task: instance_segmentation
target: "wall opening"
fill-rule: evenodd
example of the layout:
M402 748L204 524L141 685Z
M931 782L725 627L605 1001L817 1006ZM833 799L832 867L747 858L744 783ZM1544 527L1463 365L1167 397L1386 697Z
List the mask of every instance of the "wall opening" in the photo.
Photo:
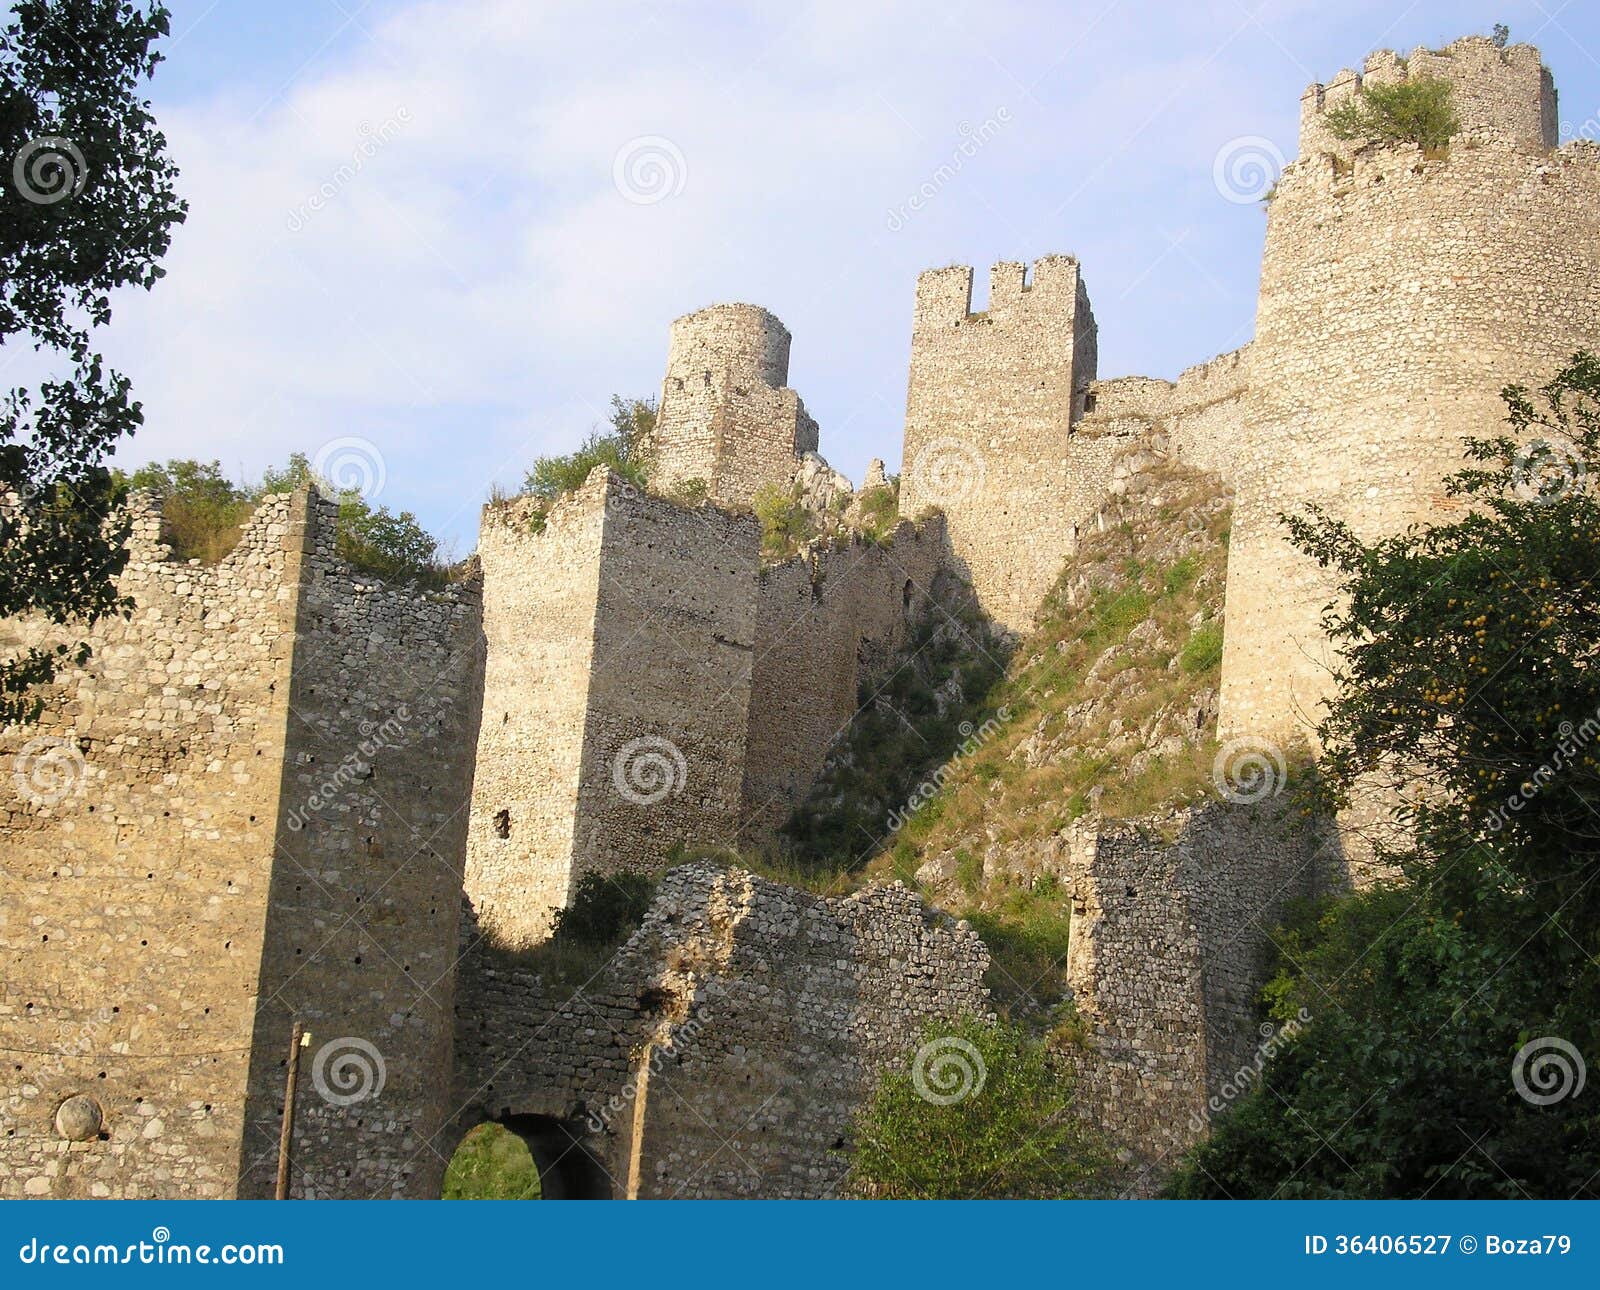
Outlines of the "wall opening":
M503 839L509 839L511 831L511 825L509 809L502 809L495 813L493 821L493 830L496 837Z
M508 1115L476 1126L461 1140L447 1167L442 1192L443 1199L612 1199L614 1190L608 1172L587 1145L583 1123L539 1115Z

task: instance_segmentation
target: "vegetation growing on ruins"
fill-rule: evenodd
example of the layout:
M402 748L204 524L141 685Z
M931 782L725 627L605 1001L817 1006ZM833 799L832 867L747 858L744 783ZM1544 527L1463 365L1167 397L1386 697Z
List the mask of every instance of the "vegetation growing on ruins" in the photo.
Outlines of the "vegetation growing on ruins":
M477 1126L467 1134L451 1158L444 1177L441 1198L445 1200L508 1200L539 1199L541 1195L540 1179L530 1151L518 1135L496 1123L486 1123Z
M1367 83L1354 97L1327 110L1324 121L1336 139L1367 144L1411 143L1433 153L1444 150L1461 126L1453 105L1451 82L1438 77L1419 77L1390 84Z
M180 459L146 465L129 474L114 472L118 490L147 489L161 497L163 537L177 559L213 564L233 550L261 498L270 494L288 492L312 482L339 504L338 554L357 569L391 581L415 581L427 586L444 586L453 576L452 564L441 555L438 542L423 529L411 511L392 512L385 506L374 506L354 490L341 491L317 476L304 453L293 453L284 468L269 468L255 484L236 484L223 475L219 463Z
M887 484L862 490L858 497L859 524L862 532L874 541L881 542L885 541L899 522L899 504L900 476L891 476Z
M1600 1194L1600 1110L1581 1091L1585 1057L1600 1051L1600 904L1600 676L1593 664L1600 651L1600 503L1591 484L1600 467L1600 359L1582 353L1538 396L1508 388L1508 433L1466 443L1470 465L1445 486L1470 507L1463 518L1367 544L1322 511L1287 518L1296 545L1337 573L1344 598L1325 623L1343 652L1335 701L1320 728L1330 806L1348 800L1353 786L1374 780L1400 792L1420 781L1433 791L1398 809L1412 842L1384 849L1407 883L1346 898L1279 936L1284 961L1265 998L1276 1015L1305 1006L1313 1021L1264 1067L1260 1088L1223 1122L1173 1185L1177 1196L1594 1197Z
M36 389L13 388L0 397L0 496L15 499L0 507L0 618L35 613L52 622L87 624L129 608L114 586L125 559L126 524L103 524L112 508L114 485L106 458L144 419L128 378L108 369L92 347L92 330L111 321L111 292L126 286L152 287L163 274L160 262L188 207L174 192L178 172L140 88L162 59L153 45L170 31L170 13L160 4L49 5L32 0L14 5L0 41L0 146L16 191L8 194L0 227L0 342L27 343L48 356L55 374ZM0 660L0 725L37 719L40 690L63 665L84 663L89 647L80 641L33 648Z
M930 1026L918 1051L903 1068L886 1071L859 1121L850 1182L859 1195L884 1199L1075 1198L1098 1194L1096 1180L1110 1157L1074 1106L1072 1080L1059 1054L1017 1027L967 1020Z
M537 499L539 504L530 519L534 532L542 531L549 509L557 500L581 487L595 468L605 466L640 490L648 485L651 465L650 444L654 433L657 409L654 398L628 398L612 395L609 430L593 429L575 451L569 454L539 457L525 474L522 494Z
M818 532L815 515L804 503L798 486L767 483L760 486L752 498L752 508L761 526L761 551L763 560L768 562L781 561L791 557Z
M655 880L645 875L624 872L612 874L587 873L578 882L568 906L556 912L551 937L525 950L494 950L502 960L540 974L553 983L575 989L588 984L643 921L655 893Z

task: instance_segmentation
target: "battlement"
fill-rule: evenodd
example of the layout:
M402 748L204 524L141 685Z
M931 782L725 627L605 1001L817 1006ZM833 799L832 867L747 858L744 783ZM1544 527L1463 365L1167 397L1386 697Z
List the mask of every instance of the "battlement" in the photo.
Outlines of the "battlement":
M1368 56L1361 71L1345 68L1328 82L1311 84L1301 98L1300 156L1304 158L1325 152L1346 156L1355 149L1352 143L1335 139L1325 123L1326 112L1358 95L1364 86L1430 78L1444 79L1452 85L1454 106L1463 136L1499 137L1527 147L1544 149L1556 146L1559 130L1553 80L1534 45L1520 44L1502 47L1487 37L1469 35L1435 51L1420 46L1404 59L1391 50L1378 50Z
M1043 256L1030 266L1022 262L1000 262L990 268L988 309L977 313L972 312L973 267L956 265L924 271L917 280L914 332L973 324L994 326L1011 320L1028 326L1030 320L1049 315L1069 315L1087 304L1087 294L1080 277L1078 259L1068 255Z

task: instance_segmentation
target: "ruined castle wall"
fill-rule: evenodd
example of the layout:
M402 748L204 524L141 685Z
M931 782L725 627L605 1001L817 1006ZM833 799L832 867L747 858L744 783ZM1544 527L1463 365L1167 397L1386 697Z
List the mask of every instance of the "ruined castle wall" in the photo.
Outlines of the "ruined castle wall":
M936 507L946 514L955 567L969 577L984 608L1001 624L1016 630L1028 626L1076 542L1076 526L1092 511L1109 451L1103 444L1072 435L1084 393L1095 374L1097 343L1094 319L1075 259L1059 256L1038 260L1028 283L1021 263L993 267L988 311L971 313L971 268L961 266L924 272L918 280L907 403L901 509L908 517Z
M1251 433L1245 417L1245 397L1249 381L1249 346L1245 346L1184 370L1176 382L1143 377L1128 377L1092 382L1088 392L1092 405L1078 425L1078 435L1087 438L1110 436L1139 437L1165 441L1165 449L1194 467L1231 479L1236 460L1244 453Z
M1600 342L1600 149L1584 141L1548 153L1524 141L1520 114L1504 134L1457 138L1445 159L1429 160L1411 147L1357 153L1348 171L1328 156L1309 155L1286 169L1272 201L1246 407L1250 432L1231 468L1237 491L1229 564L1220 723L1223 736L1281 741L1313 724L1328 686L1329 651L1318 622L1333 589L1326 575L1287 546L1277 515L1318 501L1368 539L1453 513L1440 481L1462 462L1460 442L1464 435L1492 433L1504 422L1500 388L1508 382L1540 383L1577 350Z
M270 1197L275 1179L285 1060L294 1020L309 1029L293 1144L291 1195L378 1198L436 1193L449 1150L438 1138L448 1114L446 1071L452 1058L454 979L462 872L482 684L483 644L479 588L472 582L433 591L384 583L347 565L336 553L337 502L313 498L300 607L295 634L274 868L260 969L240 1196Z
M656 482L667 490L691 480L703 481L713 498L746 505L763 484L789 485L800 455L818 450L818 428L794 390L786 388L791 337L784 325L766 309L744 304L724 304L701 310L674 321L653 443Z
M484 928L514 944L540 938L548 929L548 911L564 904L570 892L575 818L594 650L594 631L607 494L605 475L597 475L552 508L542 532L531 531L531 500L519 499L485 509L478 545L483 575L483 627L486 640L486 674L467 847L466 884Z
M846 1169L856 1116L884 1065L910 1060L928 1020L990 1013L983 977L989 958L975 932L930 909L898 883L831 900L703 863L671 870L645 923L597 981L575 992L556 989L525 971L499 967L476 951L465 960L457 1075L462 1132L481 1119L537 1114L582 1126L585 1145L603 1165L618 1197L819 1197L837 1194Z
M277 495L261 504L234 551L213 568L174 560L160 541L160 517L146 501L135 501L128 561L118 586L136 602L129 618L107 618L85 634L94 651L86 666L64 668L37 726L0 734L4 805L0 820L0 1051L4 1064L0 1196L217 1196L232 1195L240 1155L246 1074L269 884L284 736L294 592L305 501ZM58 1106L76 1094L92 1097L103 1111L102 1135L68 1142L54 1125ZM0 646L8 653L50 637L37 623L0 623Z
M1264 1039L1255 1013L1270 930L1280 922L1288 902L1314 894L1319 837L1277 799L1251 805L1219 803L1176 813L1158 833L1135 824L1102 831L1087 823L1074 825L1068 839L1068 879L1074 905L1067 976L1090 1037L1080 1089L1093 1118L1133 1151L1145 1173L1145 1190L1249 1080Z
M742 833L747 843L767 839L803 800L820 771L827 752L859 708L863 688L883 679L914 624L927 614L948 551L943 519L935 518L919 526L903 521L884 545L857 536L839 544L827 544L760 572L757 594L756 632L743 795Z

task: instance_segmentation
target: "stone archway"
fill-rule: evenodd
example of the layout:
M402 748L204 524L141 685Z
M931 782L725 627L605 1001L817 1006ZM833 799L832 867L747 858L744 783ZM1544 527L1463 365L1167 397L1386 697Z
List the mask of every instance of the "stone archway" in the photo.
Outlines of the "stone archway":
M445 1194L460 1199L612 1199L616 1192L610 1175L585 1142L583 1124L545 1115L507 1113L481 1122L461 1138L451 1162L452 1170L470 1152L460 1190L451 1193L448 1173ZM530 1185L530 1172L537 1172L537 1186ZM486 1137L484 1131L491 1128L502 1131Z

